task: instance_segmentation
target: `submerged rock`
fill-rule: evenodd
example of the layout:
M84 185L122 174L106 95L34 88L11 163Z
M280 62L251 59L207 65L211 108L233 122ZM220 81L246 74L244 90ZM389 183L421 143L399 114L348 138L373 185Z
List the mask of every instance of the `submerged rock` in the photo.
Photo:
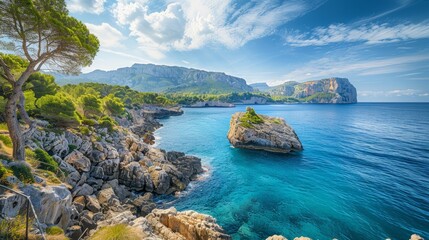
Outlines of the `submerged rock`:
M267 151L271 152L286 153L293 151L299 151L303 149L303 147L298 137L295 132L283 119L279 118L256 114L254 110L248 107L246 113L240 112L234 114L231 119L230 124L230 128L227 136L230 142L234 147Z

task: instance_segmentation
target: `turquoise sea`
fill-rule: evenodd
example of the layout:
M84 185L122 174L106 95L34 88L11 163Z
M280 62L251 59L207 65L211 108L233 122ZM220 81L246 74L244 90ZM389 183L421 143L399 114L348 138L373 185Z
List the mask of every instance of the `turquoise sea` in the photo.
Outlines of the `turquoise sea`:
M208 171L201 181L195 182L176 198L164 199L165 208L172 204L179 210L191 209L212 215L234 239L263 239L274 234L280 234L290 239L299 236L306 236L316 239L408 239L413 232L429 239L429 103L361 103L349 105L317 105L307 104L285 105L261 105L253 106L258 113L282 117L294 128L306 150L289 155L282 155L231 148L226 136L231 115L237 111L244 111L246 106L239 106L235 108L211 108L185 109L184 115L163 120L164 127L156 132L158 146L167 150L176 150L200 157Z

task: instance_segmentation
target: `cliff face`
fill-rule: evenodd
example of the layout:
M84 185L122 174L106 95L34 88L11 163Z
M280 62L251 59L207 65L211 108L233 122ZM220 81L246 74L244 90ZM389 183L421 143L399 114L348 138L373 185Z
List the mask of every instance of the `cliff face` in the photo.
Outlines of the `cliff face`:
M241 78L235 77L218 72L210 72L201 70L172 66L166 66L150 64L134 64L133 66L110 71L104 71L98 70L77 76L56 75L56 79L59 84L86 82L96 82L117 85L128 86L136 90L146 92L183 92L208 93L253 92L252 87L248 86L245 80Z
M356 88L350 83L348 79L344 78L330 78L316 81L310 81L302 83L294 82L287 82L283 84L278 86L272 87L268 90L271 94L276 95L289 96L294 98L301 99L307 102L314 103L357 103L357 95Z

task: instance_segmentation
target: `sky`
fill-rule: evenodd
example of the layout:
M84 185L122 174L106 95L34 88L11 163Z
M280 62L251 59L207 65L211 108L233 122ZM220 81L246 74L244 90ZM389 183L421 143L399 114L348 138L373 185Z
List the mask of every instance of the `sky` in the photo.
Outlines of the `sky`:
M149 63L192 68L221 72L243 78L249 83L265 82L272 86L291 81L301 82L332 77L346 77L358 89L358 101L429 102L429 0L257 0L253 1L233 0L66 0L71 15L85 23L92 33L98 37L101 43L100 50L91 66L82 70L87 73L96 69L109 70L130 66L136 63Z

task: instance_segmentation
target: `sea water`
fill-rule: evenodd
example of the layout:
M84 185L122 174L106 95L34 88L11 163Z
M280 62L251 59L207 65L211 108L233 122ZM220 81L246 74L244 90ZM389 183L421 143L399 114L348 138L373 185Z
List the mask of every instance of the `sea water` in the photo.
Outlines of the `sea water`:
M348 105L317 105L307 104L285 105L253 105L257 113L284 118L295 130L305 148L303 152L284 155L232 148L226 136L228 131L230 118L234 112L245 111L245 105L232 108L210 108L184 109L184 115L163 120L164 127L157 131L157 146L170 151L175 150L200 157L208 171L203 179L190 185L187 190L176 197L164 200L166 207L173 205L179 210L193 210L212 215L233 239L263 239L274 234L280 234L290 239L299 236L306 236L316 239L408 239L413 232L429 239L429 103L361 103Z

